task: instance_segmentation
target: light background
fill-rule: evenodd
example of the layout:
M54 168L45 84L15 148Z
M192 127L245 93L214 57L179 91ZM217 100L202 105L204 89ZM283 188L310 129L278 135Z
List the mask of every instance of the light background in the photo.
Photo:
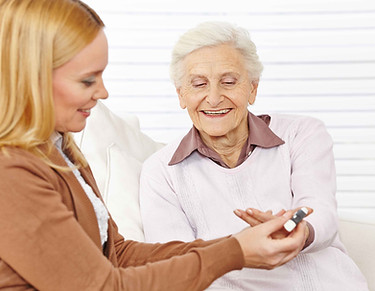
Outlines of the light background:
M192 125L187 113L179 108L177 96L169 78L168 68L172 47L182 33L201 22L209 20L229 21L248 29L256 45L265 69L261 79L256 102L250 109L255 114L276 112L309 115L323 120L333 138L338 182L337 196L340 211L368 215L375 219L375 0L242 0L199 0L178 1L166 0L86 0L99 13L106 25L106 32L109 42L109 65L103 77L111 97L103 102L118 115L135 114L140 120L142 130L156 141L168 142L186 133Z

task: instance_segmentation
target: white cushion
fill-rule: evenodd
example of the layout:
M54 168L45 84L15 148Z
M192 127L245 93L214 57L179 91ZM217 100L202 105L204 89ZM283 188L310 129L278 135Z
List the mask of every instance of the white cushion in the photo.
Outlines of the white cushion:
M131 239L140 241L144 240L143 230L139 207L139 176L142 164L145 159L154 152L164 145L156 142L141 132L138 119L132 115L126 115L121 118L113 113L102 103L98 102L97 106L93 109L83 132L75 134L75 138L87 160L92 170L104 200L111 214L118 226L121 234L127 239Z
M370 219L363 217L363 220L359 217L354 217L351 215L344 215L340 212L339 230L340 240L344 243L349 255L354 261L367 279L369 290L375 290L375 222Z

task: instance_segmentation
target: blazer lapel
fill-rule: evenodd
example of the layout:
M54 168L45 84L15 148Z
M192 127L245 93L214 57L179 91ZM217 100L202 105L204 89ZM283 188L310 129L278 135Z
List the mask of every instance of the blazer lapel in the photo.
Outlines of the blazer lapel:
M55 170L65 182L68 188L69 188L70 196L73 202L75 213L77 220L82 227L89 236L98 247L98 248L102 250L101 242L98 224L96 215L91 202L72 171ZM55 164L60 166L67 167L67 165L64 159L54 146L51 153L49 156L50 160ZM95 193L97 190L96 184L92 185L93 178L88 179L87 175L83 175L89 185L93 187Z
M113 240L114 232L114 228L112 224L112 219L108 209L107 210L109 214L110 218L108 221L108 237L107 242L103 251L104 251L104 255L116 266L117 266L117 259L114 246ZM93 175L89 166L88 167L80 169L81 174L82 176L85 180L92 188L94 192L102 201L105 207L106 207L105 202L104 202L97 185Z
M101 199L103 201L101 194L97 185L94 177L89 166L88 167L82 168L79 169L80 172L85 181L90 185L93 190L93 191L97 197Z

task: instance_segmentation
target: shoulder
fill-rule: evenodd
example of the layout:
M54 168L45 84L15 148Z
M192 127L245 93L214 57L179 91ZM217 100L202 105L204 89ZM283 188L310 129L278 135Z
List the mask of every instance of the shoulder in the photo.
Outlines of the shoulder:
M303 115L281 114L270 114L271 118L271 121L270 126L277 128L290 128L294 126L315 125L324 125L322 121L314 117Z
M178 138L170 142L147 158L143 165L142 169L147 169L158 168L161 166L168 167L168 164L180 143L182 138Z
M26 150L25 150L18 148L9 147L5 147L1 152L0 150L0 162L1 160L0 166L4 167L14 165L20 164L24 164L26 165L30 163L33 164L38 164L42 161L37 157Z
M316 118L308 116L298 115L282 115L276 114L271 116L270 129L284 141L288 148L302 148L307 145L310 148L332 148L333 144L332 138L323 122Z
M39 158L26 150L15 148L8 147L4 150L0 152L0 175L2 179L6 179L19 180L22 175L27 173L31 174L35 176L39 176L47 178L54 176L53 171L48 165Z
M304 133L308 134L309 132L313 132L319 130L326 130L325 124L320 120L316 118L310 116L300 115L274 114L270 114L271 118L270 126L271 130L281 137L287 135L300 133Z

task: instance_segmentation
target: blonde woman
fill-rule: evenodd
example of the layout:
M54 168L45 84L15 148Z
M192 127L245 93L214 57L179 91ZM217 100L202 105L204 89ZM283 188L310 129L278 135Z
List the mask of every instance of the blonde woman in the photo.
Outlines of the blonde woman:
M289 217L283 217L252 229L248 228L232 236L212 241L197 240L191 243L173 242L165 244L148 244L124 240L103 203L94 179L85 159L74 143L70 133L82 130L91 110L99 99L107 98L108 94L103 84L102 75L108 61L108 49L102 21L96 13L85 4L77 0L0 0L0 272L0 289L15 290L176 290L202 290L209 286L212 281L229 271L246 267L273 268L292 259L303 246L304 232L304 223L292 234L283 240L272 240L269 235L280 228Z

